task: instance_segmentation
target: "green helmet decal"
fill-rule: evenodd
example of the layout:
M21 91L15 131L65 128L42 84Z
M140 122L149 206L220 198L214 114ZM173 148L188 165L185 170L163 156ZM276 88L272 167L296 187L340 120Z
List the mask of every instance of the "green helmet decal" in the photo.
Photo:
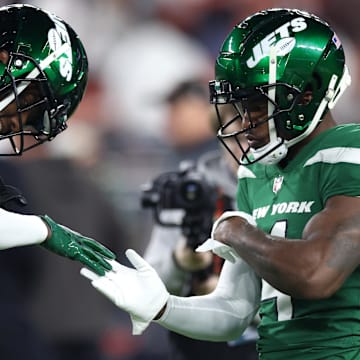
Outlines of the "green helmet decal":
M54 14L33 6L23 4L0 7L0 140L9 139L14 150L12 154L18 155L26 150L53 138L67 127L66 122L76 109L82 98L87 84L88 66L87 56L81 41L73 29L65 22ZM12 103L16 103L16 112L19 124L15 130L11 130L6 126L5 117L1 113L8 111ZM26 136L32 139L30 146L26 140Z
M350 80L346 69L344 52L340 41L336 34L327 23L315 16L300 10L292 9L269 9L254 14L234 27L225 40L216 61L215 68L216 80L210 82L210 91L211 101L216 104L233 103L240 102L251 94L256 93L263 95L271 104L271 112L268 120L273 121L276 132L277 145L271 148L273 150L285 143L288 148L309 134L340 95ZM304 94L311 91L311 101L303 101Z

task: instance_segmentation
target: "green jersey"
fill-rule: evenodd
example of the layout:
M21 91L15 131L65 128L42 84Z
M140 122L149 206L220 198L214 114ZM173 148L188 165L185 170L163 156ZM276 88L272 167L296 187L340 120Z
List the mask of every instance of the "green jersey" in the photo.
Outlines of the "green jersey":
M264 166L257 163L239 169L239 180L237 200L239 210L252 214L256 220L259 228L270 234L295 239L301 239L304 228L311 217L321 211L330 197L338 195L360 196L360 125L346 124L330 129L322 133L305 146L298 154L284 169L275 166ZM329 298L320 300L306 300L296 299L282 293L263 281L258 348L261 359L281 360L360 359L360 267L358 267L335 294Z

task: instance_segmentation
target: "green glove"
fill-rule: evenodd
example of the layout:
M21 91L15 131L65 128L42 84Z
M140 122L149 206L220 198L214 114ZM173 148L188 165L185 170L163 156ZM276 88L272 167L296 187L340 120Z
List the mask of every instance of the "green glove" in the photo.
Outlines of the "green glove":
M62 225L56 223L49 216L45 215L39 217L48 225L51 230L50 237L41 244L43 246L47 249L61 256L67 257L73 260L77 260L99 275L105 275L105 271L111 270L112 267L107 260L115 259L115 254L100 243L90 238L82 236L82 235Z

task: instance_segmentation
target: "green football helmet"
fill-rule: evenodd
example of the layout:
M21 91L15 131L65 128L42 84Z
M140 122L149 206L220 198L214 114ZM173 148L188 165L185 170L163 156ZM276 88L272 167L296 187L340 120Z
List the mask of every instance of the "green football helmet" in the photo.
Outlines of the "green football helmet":
M86 53L80 39L72 28L65 22L55 15L36 7L23 4L0 7L0 140L9 140L11 145L9 150L1 151L1 155L20 155L25 151L53 138L67 127L66 121L76 109L81 100L86 88L88 71L88 63Z
M307 137L321 121L328 110L332 108L350 82L350 77L346 66L343 48L338 37L328 24L314 15L295 9L279 9L264 10L249 17L234 27L225 40L216 61L215 70L215 80L210 81L210 102L215 104L219 122L218 137L240 165L247 165L258 161L264 164L275 164L286 157L289 148ZM244 142L240 140L249 129L259 126L267 122L269 133L269 143L256 149L244 146ZM265 120L257 123L251 121L250 113L262 107L267 115ZM240 159L232 152L233 141L237 142L242 152ZM244 127L244 116L247 116L248 125ZM228 145L228 140L232 140L232 146Z

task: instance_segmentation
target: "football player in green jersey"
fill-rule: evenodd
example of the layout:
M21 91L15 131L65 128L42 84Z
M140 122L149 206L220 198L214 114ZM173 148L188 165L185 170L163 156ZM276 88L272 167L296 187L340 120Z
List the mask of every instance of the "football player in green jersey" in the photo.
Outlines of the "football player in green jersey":
M192 337L216 341L233 338L242 331L259 308L260 319L258 349L260 360L311 360L360 359L360 124L336 125L330 111L350 82L342 45L337 35L329 25L314 15L293 9L270 9L252 15L233 28L224 42L217 60L215 69L216 79L210 82L210 99L215 105L219 120L218 136L230 153L237 141L243 156L233 158L239 163L237 201L238 211L224 213L213 225L211 236L198 250L211 250L227 259L217 287L210 295L188 298L170 296L151 267L131 249L126 252L135 269L126 268L114 262L114 269L101 278L83 270L83 274L92 279L92 285L131 315L134 333L141 333L152 319L170 329ZM233 116L225 119L222 109L224 105L233 107ZM238 138L245 135L248 145L244 147Z
M1 145L8 144L1 149L1 155L19 156L29 149L51 140L67 127L66 121L73 113L79 104L86 88L88 68L87 56L80 40L72 28L57 16L35 7L23 4L5 6L0 8L0 137ZM38 244L59 255L79 261L101 275L112 267L107 260L116 257L112 252L94 240L83 236L57 223L47 216L24 215L7 210L11 202L25 203L25 200L17 189L4 183L0 178L0 250L20 246Z

